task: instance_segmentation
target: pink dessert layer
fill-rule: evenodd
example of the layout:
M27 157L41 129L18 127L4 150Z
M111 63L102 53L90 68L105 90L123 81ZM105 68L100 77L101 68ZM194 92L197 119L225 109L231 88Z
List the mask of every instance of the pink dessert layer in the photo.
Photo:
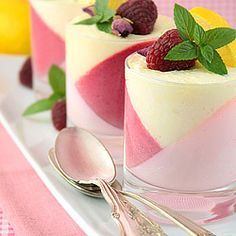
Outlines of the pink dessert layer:
M124 119L124 100L125 78L125 60L127 56L141 49L151 45L153 41L147 42L142 42L127 48L113 55L97 65L89 71L82 77L77 80L76 85L78 92L82 97L85 101L98 116L110 124L120 129L123 129Z
M127 92L126 91L125 112L126 119L125 124L125 129L126 133L125 137L126 149L126 165L130 168L134 167L151 158L156 154L161 151L161 147L160 146L156 141L149 133L146 129L141 122L132 105L129 96Z
M47 74L50 67L54 64L59 65L63 63L65 59L65 45L64 40L47 26L40 17L35 10L31 6L31 13L32 31L31 33L32 37L32 41L33 59L35 72L39 75L43 75Z
M236 99L234 99L227 103L202 124L191 131L182 139L176 143L164 149L150 159L131 169L134 174L144 181L152 185L172 189L180 189L188 191L201 191L219 188L226 186L236 181L236 174L235 170L236 162Z

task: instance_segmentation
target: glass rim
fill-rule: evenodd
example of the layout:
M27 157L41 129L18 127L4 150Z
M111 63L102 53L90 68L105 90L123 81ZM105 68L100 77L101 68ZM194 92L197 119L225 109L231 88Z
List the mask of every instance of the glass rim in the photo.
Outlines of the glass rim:
M236 78L232 80L221 82L203 83L188 83L172 81L169 81L157 78L148 78L144 76L145 72L140 72L134 69L131 69L129 65L129 59L134 55L138 53L136 52L134 52L127 57L125 61L125 70L127 70L127 69L133 73L139 75L143 79L147 81L150 81L162 84L168 85L177 86L196 87L217 86L221 85L223 86L236 83ZM178 71L175 72L178 73ZM164 71L163 73L165 73ZM211 73L210 71L209 73ZM236 71L236 68L235 69Z

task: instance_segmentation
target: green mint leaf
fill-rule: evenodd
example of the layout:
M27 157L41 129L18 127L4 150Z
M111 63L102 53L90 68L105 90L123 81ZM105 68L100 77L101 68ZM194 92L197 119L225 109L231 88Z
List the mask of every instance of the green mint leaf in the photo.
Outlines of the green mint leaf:
M216 50L214 50L214 53L213 58L211 62L207 61L204 56L200 53L198 59L201 64L208 70L212 72L220 75L224 75L228 74L227 68L226 67L222 59Z
M200 50L203 57L210 63L212 62L214 55L214 50L211 46L207 45L206 46L200 47Z
M60 94L65 95L66 91L65 93L66 84L65 86L66 80L65 72L62 69L55 65L52 65L49 71L49 83L51 87L54 92Z
M188 40L189 41L185 41L177 45L170 50L165 58L165 60L179 61L180 60L189 60L196 59L198 56L198 52L197 45L192 42Z
M95 6L96 14L99 15L103 15L105 10L108 8L108 0L96 0Z
M196 24L194 29L194 33L193 36L194 40L198 46L199 45L204 44L206 40L206 33L202 27L198 24Z
M111 25L112 27L112 22L110 21L108 22L100 23L100 22L96 24L98 29L101 31L105 32L106 33L111 33L112 32L112 28Z
M60 94L56 93L54 93L47 99L49 99L56 102L57 101L63 99L65 99L65 95Z
M42 99L36 102L31 105L24 111L23 116L29 116L38 113L50 110L52 108L56 101L60 100L65 98L66 97L59 94L54 94L49 97L50 98Z
M175 4L174 11L174 18L176 26L180 34L183 39L184 40L188 39L191 40L193 39L195 24L196 26L196 22L193 17L188 10L181 6L177 4Z
M215 49L220 48L228 44L234 40L236 39L236 30L230 28L224 27L220 28L217 28L209 30L206 33L206 40L207 44L211 46Z
M106 9L103 13L103 17L102 18L99 22L103 23L108 21L115 16L115 12L114 11L110 9Z
M77 25L92 25L97 23L102 19L102 15L98 15L91 17L80 21L74 24Z

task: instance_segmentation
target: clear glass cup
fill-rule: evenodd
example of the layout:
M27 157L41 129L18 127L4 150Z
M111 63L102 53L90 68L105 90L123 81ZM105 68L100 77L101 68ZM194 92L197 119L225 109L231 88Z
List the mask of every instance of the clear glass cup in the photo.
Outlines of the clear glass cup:
M234 213L236 208L236 97L236 68L230 69L232 73L231 78L215 75L219 79L211 83L186 82L190 79L191 71L172 72L172 74L154 71L147 69L140 69L139 65L134 66L136 54L132 54L126 61L126 83L125 128L125 187L134 191L140 193L174 209L202 223L218 220ZM196 80L204 81L210 73L206 72L200 73ZM176 81L169 81L169 76L176 77ZM178 78L183 79L179 83Z
M46 96L50 93L50 89L48 83L48 72L51 66L54 64L64 69L65 61L65 28L67 23L74 17L82 13L82 6L81 1L71 0L30 0L31 18L31 26L32 56L34 77L33 80L33 85L34 89L39 95Z
M152 34L146 35L130 35L126 38L122 38L117 36L99 31L95 25L75 25L75 23L81 21L80 17L75 19L67 26L66 50L67 86L67 111L69 123L76 126L86 129L92 132L101 139L113 156L117 164L123 163L123 132L124 110L124 97L125 83L124 66L125 58L132 53L149 45L166 30L174 27L173 21L166 17L159 16L158 25Z

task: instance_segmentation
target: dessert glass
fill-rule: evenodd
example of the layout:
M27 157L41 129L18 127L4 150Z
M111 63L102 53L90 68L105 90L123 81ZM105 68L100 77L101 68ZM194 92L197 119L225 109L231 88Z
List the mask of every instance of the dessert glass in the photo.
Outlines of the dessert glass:
M125 58L132 53L149 45L160 35L168 29L174 27L172 20L163 16L158 19L157 29L148 35L130 35L126 38L122 38L115 35L109 34L98 30L95 25L75 25L74 23L79 21L78 17L67 26L66 47L67 88L67 111L69 122L76 126L89 130L99 137L111 153L117 164L123 163L123 132L124 110L124 95L125 83L124 66Z
M34 76L33 81L33 86L36 92L41 95L47 95L50 93L50 89L48 85L48 72L51 66L54 64L60 67L64 68L65 62L65 29L67 22L76 16L82 13L82 9L83 5L81 0L77 1L73 0L30 0L31 16L31 27L32 49L32 56Z
M221 76L208 72L202 68L196 68L188 71L160 72L147 69L145 58L137 54L133 54L126 60L126 90L125 121L125 187L149 197L161 204L166 205L201 223L206 223L220 219L234 213L236 208L236 144L236 68L229 68L229 76Z

